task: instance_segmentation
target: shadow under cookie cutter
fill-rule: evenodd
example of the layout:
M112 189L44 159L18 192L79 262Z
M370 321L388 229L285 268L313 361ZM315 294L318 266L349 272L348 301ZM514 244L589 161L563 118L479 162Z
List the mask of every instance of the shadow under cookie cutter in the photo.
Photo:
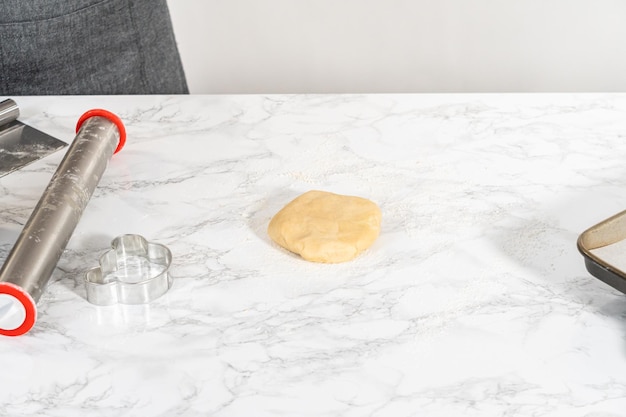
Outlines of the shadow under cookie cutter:
M111 242L111 249L103 254L99 260L99 266L87 271L84 278L86 287L87 299L90 303L103 306L117 304L143 304L151 302L166 293L172 285L172 278L169 273L172 257L170 250L165 245L149 242L143 237L139 235L128 234L117 237Z

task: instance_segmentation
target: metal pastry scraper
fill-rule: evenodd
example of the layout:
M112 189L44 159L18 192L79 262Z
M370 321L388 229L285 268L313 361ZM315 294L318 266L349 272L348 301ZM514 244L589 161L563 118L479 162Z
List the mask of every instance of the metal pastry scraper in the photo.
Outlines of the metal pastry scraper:
M15 101L9 99L0 102L0 177L6 175L67 146L65 142L59 140L40 131L17 120L19 113L19 109Z

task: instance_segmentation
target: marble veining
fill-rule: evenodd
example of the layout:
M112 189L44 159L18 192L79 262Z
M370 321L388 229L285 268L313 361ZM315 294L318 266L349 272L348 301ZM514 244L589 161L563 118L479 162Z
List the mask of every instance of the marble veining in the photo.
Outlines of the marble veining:
M38 306L40 315L34 329L25 336L0 339L0 415L11 416L394 416L532 416L605 417L625 415L626 403L626 303L625 296L588 274L575 243L581 231L624 209L626 202L626 94L530 94L436 95L279 95L87 97L16 97L24 122L62 140L72 141L76 120L86 109L101 107L119 114L129 131L126 147L111 160ZM373 246L352 262L333 265L309 263L273 244L265 232L270 218L287 202L311 188L360 196L376 201L383 212L382 233ZM82 280L115 236L134 233L171 248L173 285L169 292L149 305L96 307L87 302ZM0 263L7 254L63 155L63 150L0 179Z

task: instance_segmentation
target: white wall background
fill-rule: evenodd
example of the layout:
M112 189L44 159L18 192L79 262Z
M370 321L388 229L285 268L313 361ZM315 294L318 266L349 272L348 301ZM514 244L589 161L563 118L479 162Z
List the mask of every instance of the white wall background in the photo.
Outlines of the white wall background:
M168 0L179 47L192 93L453 92L562 91L626 91L626 1L622 0Z

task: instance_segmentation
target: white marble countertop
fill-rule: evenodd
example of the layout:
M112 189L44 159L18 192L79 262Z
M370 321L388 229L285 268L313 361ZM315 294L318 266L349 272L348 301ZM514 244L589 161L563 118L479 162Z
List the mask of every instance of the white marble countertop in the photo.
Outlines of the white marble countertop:
M86 109L101 107L117 113L127 123L128 141L124 149L111 160L40 302L36 326L25 336L0 338L0 415L7 416L439 416L622 416L626 407L626 298L587 273L575 239L585 229L626 208L626 95L534 95L327 95L131 97L13 97L21 107L21 121L69 142L77 119ZM361 196L379 203L383 214L382 233L372 247L352 262L332 265L306 262L274 245L265 233L269 218L291 199L311 188ZM86 301L82 278L115 236L135 232L172 250L174 285L166 295L146 306L95 307ZM0 179L0 259L2 263L62 156L64 150Z

